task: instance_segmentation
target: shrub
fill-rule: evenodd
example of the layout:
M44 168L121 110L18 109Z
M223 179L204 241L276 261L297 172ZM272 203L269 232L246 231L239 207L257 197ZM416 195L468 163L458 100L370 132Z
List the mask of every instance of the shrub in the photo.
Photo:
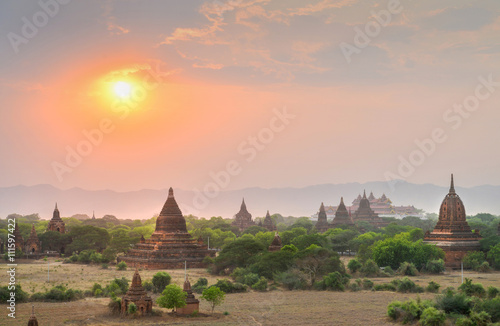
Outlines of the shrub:
M477 269L477 271L483 273L487 273L491 271L491 269L489 263L486 261L484 261Z
M384 272L388 275L390 276L394 275L394 270L390 267L392 266L387 266L384 268Z
M171 278L171 277L168 273L164 272L158 272L153 276L152 281L152 282L154 289L153 291L156 293L162 293L166 286L170 284Z
M221 290L226 293L231 293L246 292L248 288L246 285L239 283L235 283L233 284L230 280L226 279L221 279L223 280L218 279L216 284L215 284L210 287L217 287Z
M154 286L152 282L150 281L146 281L142 283L143 287L144 287L145 291L152 292L154 291Z
M490 325L491 321L490 315L483 311L478 313L472 311L469 317L470 318L464 317L462 317L457 320L455 325L460 326L485 326Z
M396 286L393 284L389 283L386 283L382 284L375 284L373 288L376 291L391 291L395 292L396 290Z
M23 291L20 284L16 285L15 290L14 289L16 303L20 303L29 301L28 300L29 296L27 292ZM8 286L4 286L0 287L0 303L3 304L8 304L7 300L9 300L11 296L9 295L12 291L8 289Z
M361 269L363 265L356 259L351 259L353 260L350 260L347 266L351 273L355 273Z
M125 262L123 261L121 261L121 262L117 264L117 270L122 271L122 270L126 270L127 266Z
M432 293L438 293L440 286L439 284L433 281L430 281L427 287L426 286L426 291Z
M249 286L252 286L258 282L259 282L259 275L258 275L254 273L247 273L243 278L243 282L240 282Z
M127 309L127 313L131 315L135 314L137 311L137 305L136 307L135 303L131 302L130 304L129 302Z
M446 316L444 312L440 311L433 307L429 307L425 309L424 309L420 318L420 321L422 325L427 326L437 326L444 325L445 319L446 321Z
M107 263L105 263L101 265L101 268L104 269L108 269L108 267L109 267Z
M121 279L116 278L109 283L103 291L103 292L105 296L111 296L114 294L118 295L127 293L128 288L128 281L126 278L122 277Z
M479 312L483 311L489 314L493 323L500 322L500 297L496 297L498 298L482 300L484 301L477 303L474 310L477 312Z
M315 288L319 290L321 289L325 290L339 291L343 291L345 290L345 286L349 284L349 278L346 276L344 276L338 272L333 272L323 277L323 280L314 284Z
M362 284L363 289L367 290L371 290L373 288L374 284L371 280L367 279L363 279Z
M449 314L452 313L467 315L469 314L472 306L472 300L463 293L455 293L451 290L447 290L444 294L440 295L436 298L436 307L439 309L444 311Z
M395 301L391 302L388 306L387 315L394 320L402 319L403 323L410 323L414 321L419 319L423 313L427 308L432 307L432 302L428 300L421 301L419 297L417 300L410 300L405 302Z
M193 285L192 290L196 293L200 294L202 293L204 289L206 289L208 284L208 280L205 278L199 278L195 284Z
M425 271L432 274L439 274L445 271L445 266L444 261L443 259L439 259L437 260L431 260L426 263L425 267Z
M398 274L403 275L412 276L416 276L418 273L418 271L413 263L404 262L402 263L401 263L399 268L398 269Z
M253 284L252 289L259 291L266 291L268 286L268 282L266 278L265 277L261 277L260 280Z
M489 286L486 291L487 291L487 295L488 299L491 299L497 297L500 292L499 288L493 287L494 286Z
M108 306L109 309L112 314L120 314L121 310L121 299L114 295L112 296L111 297Z
M411 280L407 277L402 278L404 279L398 280L393 280L392 284L395 284L397 292L408 293L419 293L423 292L423 289L419 286L417 285Z
M377 264L374 260L370 259L363 264L363 266L360 271L363 275L368 276L377 276L380 272L380 270Z
M275 280L280 283L284 286L289 290L305 289L307 286L307 282L305 274L300 271L296 269L289 269L291 270L276 275Z
M360 285L357 283L351 283L349 286L350 291L355 292L360 291L361 289Z
M57 302L70 301L79 299L83 298L83 293L79 290L68 289L61 285L57 285L48 291L44 293L36 293L31 296L31 301L38 301ZM95 291L99 293L98 289Z
M465 282L461 284L458 288L458 290L464 293L468 296L472 296L483 297L486 293L485 289L483 288L482 284L476 283L472 283L472 280L468 278L465 278Z
M464 268L476 270L477 271L482 263L484 262L486 258L484 252L478 251L475 251L467 253L463 260L463 262Z
M186 299L187 293L182 290L179 286L175 284L170 285L166 286L161 295L156 301L159 306L165 308L170 309L183 308L186 304Z

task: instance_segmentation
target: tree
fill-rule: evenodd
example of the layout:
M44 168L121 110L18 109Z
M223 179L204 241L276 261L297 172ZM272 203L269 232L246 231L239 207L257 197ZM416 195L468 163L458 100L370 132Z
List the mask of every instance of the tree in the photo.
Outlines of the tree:
M222 250L219 255L215 260L215 265L218 271L228 268L245 267L251 263L250 259L256 256L260 253L265 251L264 246L259 242L254 239L252 235L246 235L253 238L248 239L244 237L243 238L239 238L232 242L226 245Z
M129 235L130 231L122 228L118 228L110 231L111 238L110 247L118 252L122 252L126 253L132 246L132 245L138 243L141 237L130 237Z
M201 298L203 300L207 301L210 305L212 314L213 314L215 306L221 305L223 302L225 298L225 293L219 288L215 286L211 286L203 291Z
M82 251L88 249L92 249L101 252L106 248L110 241L111 237L106 229L89 225L82 226L77 226L73 227L69 234L72 239L73 239L72 243L68 246L67 251L69 253L76 251Z
M175 309L184 307L186 304L186 299L187 293L182 290L179 286L175 284L170 285L166 286L161 295L156 301L159 306L164 308L171 309L175 310Z
M490 261L492 265L495 269L500 269L500 244L497 244L497 245L491 248L487 256Z
M154 293L160 293L165 289L167 285L169 285L171 280L171 276L168 273L164 272L157 272L153 277L152 281L154 288Z

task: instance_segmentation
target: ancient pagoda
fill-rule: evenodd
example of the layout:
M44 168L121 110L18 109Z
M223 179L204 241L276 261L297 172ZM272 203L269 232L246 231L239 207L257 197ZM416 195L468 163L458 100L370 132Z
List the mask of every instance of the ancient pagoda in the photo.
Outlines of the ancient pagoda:
M252 219L252 215L247 210L245 202L243 198L240 210L234 217L235 217L233 223L232 221L232 225L238 227L240 231L243 231L250 227L255 225L255 223Z
M186 275L185 281L183 287L183 291L187 293L186 300L186 304L185 306L181 308L177 308L176 311L179 314L185 315L189 315L196 312L199 312L199 300L195 298L195 296L193 293L188 277Z
M331 224L331 227L334 228L341 225L354 225L354 222L353 222L349 213L344 203L343 198L344 197L341 197L341 201L336 211L335 216Z
M327 216L325 210L325 208L323 202L322 202L320 206L319 212L318 215L318 220L316 224L315 223L315 228L318 232L322 233L328 230L329 226L327 220Z
M270 231L275 231L277 230L276 226L273 221L270 215L269 210L267 212L264 220L263 227L269 230Z
M61 219L59 209L58 211L57 203L56 203L52 218L49 222L47 231L54 231L62 233L65 233L65 224L63 220Z
M132 283L127 292L122 298L121 303L121 313L126 314L128 307L129 303L134 303L137 307L137 311L142 315L148 314L152 312L152 306L153 302L151 297L147 295L147 294L142 285L141 278L136 267L135 272L133 276Z
M208 249L207 245L194 239L187 231L185 218L183 216L174 197L173 188L169 189L168 197L156 222L156 227L155 231L149 239L142 240L134 248L129 250L126 256L118 258L120 261L124 261L131 266L147 269L179 269L184 267L184 261L194 268L203 268L207 266L203 261L206 256L215 257L215 252Z
M362 221L367 222L376 227L381 227L386 225L380 217L371 209L369 200L366 196L366 190L364 193L358 208L355 212L353 218L353 222L360 222Z
M15 250L18 250L23 251L24 247L24 240L20 232L18 227L18 223L16 221L14 231L13 233L15 241Z
M279 232L275 232L275 236L271 244L268 248L268 250L269 252L280 251L282 247L282 241L278 233Z
M32 305L32 312L28 322L28 326L37 326L39 325L36 317L34 311L34 305Z
M25 244L26 251L24 252L31 254L40 253L41 251L41 242L40 242L36 232L34 224L33 223L30 235L28 239Z
M437 224L432 232L427 232L424 238L424 242L434 244L445 251L445 267L459 268L464 257L469 251L480 251L480 246L479 241L481 238L479 232L472 232L466 220L466 215L465 208L462 201L455 190L454 185L453 175L451 175L451 182L449 192L445 197L441 205L439 213L439 219Z

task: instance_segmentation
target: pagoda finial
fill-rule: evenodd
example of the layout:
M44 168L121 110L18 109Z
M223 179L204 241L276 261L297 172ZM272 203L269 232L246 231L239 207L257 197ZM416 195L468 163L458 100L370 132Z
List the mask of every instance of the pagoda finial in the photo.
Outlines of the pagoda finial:
M343 204L344 203L343 198L342 196L341 198L341 204Z
M246 208L246 204L244 198L244 196L242 200L241 208Z
M57 201L55 204L55 210L58 210Z
M366 190L364 190L363 198L366 198Z
M95 216L95 211L93 211L93 214L92 219L96 220L94 219L96 219Z
M455 193L454 183L453 174L451 174L451 181L449 193Z
M173 189L171 186L169 189L168 197L174 197L173 190Z

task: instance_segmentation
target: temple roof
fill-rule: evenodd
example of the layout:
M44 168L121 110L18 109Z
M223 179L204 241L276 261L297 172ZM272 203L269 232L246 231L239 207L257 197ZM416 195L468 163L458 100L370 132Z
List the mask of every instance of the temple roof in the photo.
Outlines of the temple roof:
M38 241L38 239L34 224L32 224L32 227L30 235L28 241L32 241L33 240Z
M240 207L240 211L234 216L237 218L244 218L251 219L251 215L252 216L248 211L243 197L242 202L242 203Z
M375 195L374 197L373 192L370 192L370 194L368 198L370 200L374 200L375 199Z
M271 246L282 246L282 241L280 237L278 232L275 232L275 236L271 244Z
M174 197L173 190L171 187L169 190L168 197L157 220L156 224L156 228L155 232L176 233L187 233L186 222L178 205Z
M60 213L58 209L57 202L55 205L55 210L54 208L52 220L61 220L60 215Z
M132 301L137 300L141 298L145 298L147 300L151 300L151 299L147 294L142 285L141 277L140 276L137 267L133 276L132 282L125 296Z
M275 226L273 221L270 215L269 210L268 210L265 217L263 225L266 228L270 231L272 231L276 230L276 226Z

